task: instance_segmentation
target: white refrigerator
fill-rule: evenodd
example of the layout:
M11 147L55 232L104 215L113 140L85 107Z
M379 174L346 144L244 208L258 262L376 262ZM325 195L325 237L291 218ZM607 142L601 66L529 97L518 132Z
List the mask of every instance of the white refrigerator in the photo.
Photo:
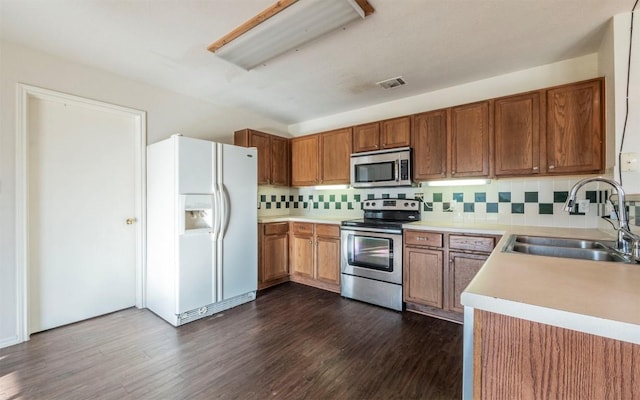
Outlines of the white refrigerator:
M149 145L147 149L147 258L146 281L147 308L175 326L181 325L254 300L257 288L257 153L255 148L248 148L174 135L168 139Z

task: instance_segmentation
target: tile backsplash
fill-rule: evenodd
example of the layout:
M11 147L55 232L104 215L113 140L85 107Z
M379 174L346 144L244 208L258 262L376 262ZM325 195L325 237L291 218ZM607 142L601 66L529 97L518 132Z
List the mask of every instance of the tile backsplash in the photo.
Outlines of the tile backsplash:
M590 199L589 210L584 213L567 213L563 208L570 189L579 178L553 178L531 179L496 179L485 185L471 186L435 187L421 186L399 188L319 190L312 188L283 188L260 186L258 192L259 216L267 216L288 214L328 216L348 219L362 217L361 205L364 201L375 198L422 198L424 202L421 215L422 220L458 222L483 222L513 225L522 225L595 228L610 226L599 217L606 214L605 202L610 192L610 186L600 183L592 183L580 190L578 199ZM629 209L631 222L640 223L640 205L631 202Z

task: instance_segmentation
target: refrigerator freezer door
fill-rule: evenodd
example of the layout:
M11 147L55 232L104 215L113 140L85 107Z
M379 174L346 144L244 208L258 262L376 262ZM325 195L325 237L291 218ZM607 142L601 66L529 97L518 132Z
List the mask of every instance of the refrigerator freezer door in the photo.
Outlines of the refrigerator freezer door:
M213 154L215 143L209 141L184 137L180 136L171 137L178 142L177 149L178 154L176 159L178 164L178 193L182 194L213 193L214 171L214 163Z
M225 214L222 218L220 253L217 258L223 267L218 269L222 275L219 281L222 292L217 295L223 300L257 290L257 210L256 206L257 192L257 153L256 149L223 144L218 144L218 175L222 184L218 186L222 194Z
M216 278L213 272L212 266L214 255L214 247L211 239L211 235L207 233L190 234L188 232L179 236L179 269L177 281L178 286L176 304L176 314L180 314L200 307L215 302L216 296L215 290L217 286L214 280Z

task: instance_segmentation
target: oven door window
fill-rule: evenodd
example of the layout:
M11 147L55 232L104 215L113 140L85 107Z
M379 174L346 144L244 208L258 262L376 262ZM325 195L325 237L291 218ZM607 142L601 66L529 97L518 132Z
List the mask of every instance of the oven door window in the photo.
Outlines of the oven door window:
M373 269L391 272L393 271L393 239L358 235L350 235L348 238L348 263L353 266Z
M360 183L377 182L386 182L395 180L395 161L389 161L387 162L365 164L359 164L355 165L355 181Z

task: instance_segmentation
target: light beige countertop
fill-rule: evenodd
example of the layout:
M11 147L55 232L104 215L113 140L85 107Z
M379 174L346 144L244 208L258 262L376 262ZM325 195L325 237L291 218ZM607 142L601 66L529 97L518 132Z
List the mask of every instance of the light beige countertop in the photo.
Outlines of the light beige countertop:
M611 233L592 229L580 229L510 226L503 231L502 238L482 268L462 294L461 301L463 305L470 307L629 342L640 344L640 264L630 264L569 259L514 253L506 253L502 251L511 234L520 234L591 239L612 239Z
M270 216L258 217L258 223L288 222L292 221L295 222L305 222L314 223L331 224L335 224L339 225L343 220L348 219L343 217L339 218L337 217L333 217L302 215L282 215L280 216Z

